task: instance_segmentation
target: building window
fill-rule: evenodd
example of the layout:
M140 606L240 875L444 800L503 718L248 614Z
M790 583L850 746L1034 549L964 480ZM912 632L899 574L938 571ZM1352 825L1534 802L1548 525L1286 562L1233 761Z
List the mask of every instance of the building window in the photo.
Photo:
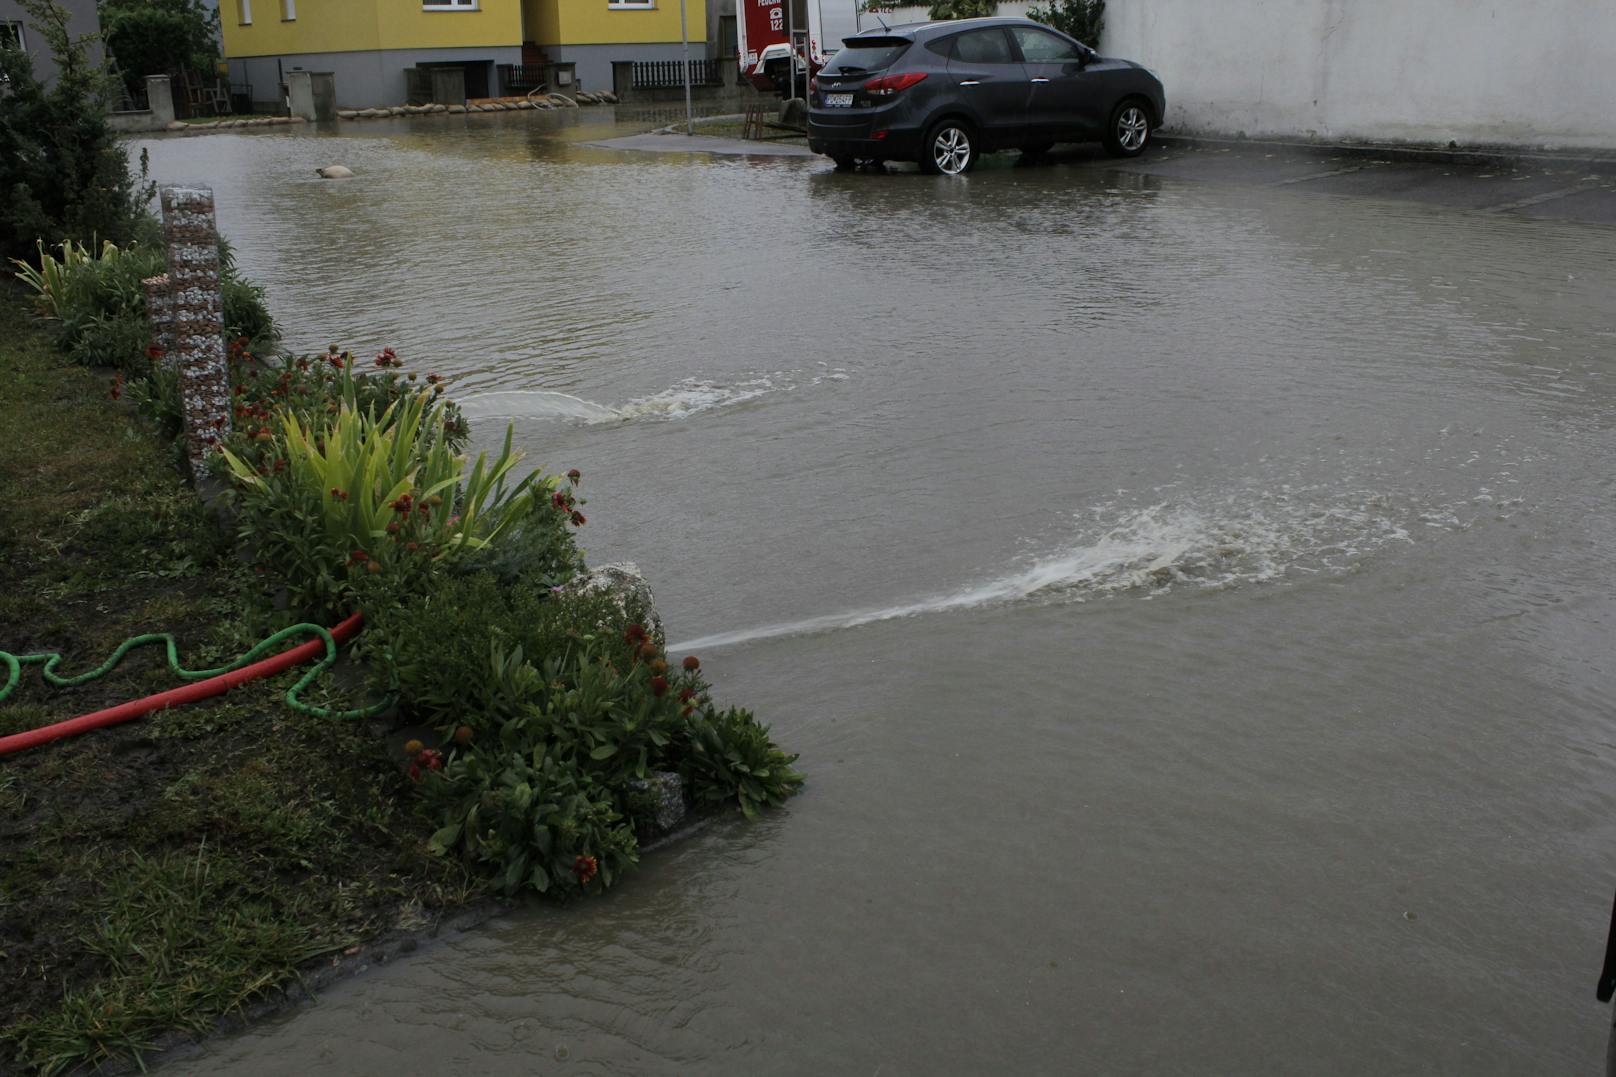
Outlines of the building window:
M0 21L0 49L7 48L21 50L26 50L26 45L24 37L23 24L18 21Z
M296 17L296 4L295 0L282 0L282 21L295 21Z
M252 17L251 0L237 0L238 14L238 22L242 25L252 25Z
M617 10L630 9L647 10L654 9L656 5L654 0L608 0L608 8Z
M477 0L423 0L423 10L430 11L474 11L478 10Z

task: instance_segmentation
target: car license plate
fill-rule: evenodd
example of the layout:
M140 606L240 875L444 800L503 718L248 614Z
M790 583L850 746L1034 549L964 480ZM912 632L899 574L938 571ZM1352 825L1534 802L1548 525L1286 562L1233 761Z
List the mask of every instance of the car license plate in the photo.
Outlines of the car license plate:
M824 95L825 103L827 107L851 107L854 95L851 93L828 93Z

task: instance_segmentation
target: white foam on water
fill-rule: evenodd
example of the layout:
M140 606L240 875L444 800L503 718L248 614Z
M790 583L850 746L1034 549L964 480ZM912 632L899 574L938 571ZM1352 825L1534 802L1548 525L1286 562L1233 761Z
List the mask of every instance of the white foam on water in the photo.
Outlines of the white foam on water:
M847 370L822 364L820 370L809 377L799 370L749 374L728 382L689 377L662 391L612 407L561 392L538 390L500 390L476 394L458 401L469 419L499 421L545 419L562 419L593 425L642 420L680 421L701 413L738 405L772 394L783 393L848 379Z
M614 409L562 392L535 390L506 390L477 394L456 401L469 419L484 420L506 420L522 418L563 418L591 422L610 421L618 417Z
M670 650L707 649L751 641L840 630L883 621L1026 602L1079 602L1129 592L1148 599L1179 588L1206 591L1347 571L1365 557L1393 542L1413 542L1406 524L1419 516L1415 507L1369 492L1329 495L1317 489L1284 487L1268 490L1247 489L1216 499L1165 500L1143 507L1126 507L1110 501L1079 515L1079 535L1072 544L1007 573L958 590L882 608L864 609L706 636L675 645Z

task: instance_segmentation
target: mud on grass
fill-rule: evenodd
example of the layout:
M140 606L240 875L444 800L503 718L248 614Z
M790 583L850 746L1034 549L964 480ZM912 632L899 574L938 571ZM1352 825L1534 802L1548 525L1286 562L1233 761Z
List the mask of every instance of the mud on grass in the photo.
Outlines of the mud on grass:
M407 808L409 792L378 731L361 723L300 715L281 702L297 670L221 697L0 759L0 1027L0 1073L58 1072L136 1053L175 1029L200 1035L226 1014L295 982L299 967L467 901L476 886L454 865L426 852L426 829ZM172 631L185 666L224 665L274 627L253 596L252 574L236 561L224 532L174 470L166 447L109 393L110 376L65 364L26 320L18 290L0 286L0 322L22 328L0 343L0 596L0 647L14 652L61 651L64 675L94 668L127 635ZM35 665L0 708L0 736L177 685L158 648L141 648L113 673L79 688L56 690L42 685ZM330 687L321 703L357 704Z

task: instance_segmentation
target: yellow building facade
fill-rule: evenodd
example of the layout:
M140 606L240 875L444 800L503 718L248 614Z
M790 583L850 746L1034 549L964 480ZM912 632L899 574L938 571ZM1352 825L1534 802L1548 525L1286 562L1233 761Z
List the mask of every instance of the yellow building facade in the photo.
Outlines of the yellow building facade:
M279 103L288 71L332 71L340 107L399 104L408 97L407 69L461 67L468 98L499 95L504 65L575 64L577 89L610 89L612 62L678 59L682 54L679 0L220 0L220 17L225 55L233 84L250 86L255 103ZM706 0L683 0L693 59L706 57Z

